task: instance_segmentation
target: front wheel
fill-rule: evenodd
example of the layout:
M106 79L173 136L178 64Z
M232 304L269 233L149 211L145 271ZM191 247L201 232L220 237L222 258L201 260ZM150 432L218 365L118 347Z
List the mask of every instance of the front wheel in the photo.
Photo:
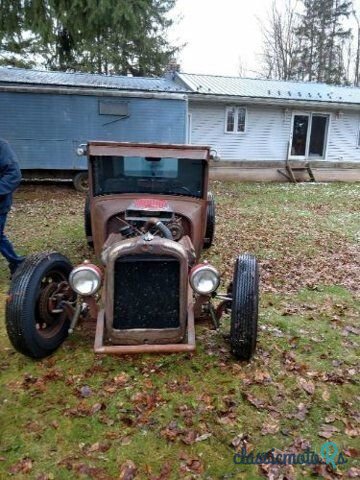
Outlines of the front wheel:
M255 257L245 253L237 258L235 268L232 287L232 300L231 323L230 338L231 350L235 357L241 360L249 360L255 351L257 338L258 310L259 292L259 271L257 261Z
M210 192L208 192L207 209L207 220L205 237L203 247L206 249L210 248L212 245L215 233L215 223L216 219L215 206L215 200L213 194Z
M68 278L73 266L66 257L56 252L43 252L27 257L16 272L11 283L6 308L6 327L9 339L16 350L31 358L43 358L54 352L63 342L68 335L69 319L61 305L61 301L75 301L75 296L68 284Z
M84 227L87 243L90 248L94 248L93 238L92 233L91 216L90 207L90 198L88 194L86 197L84 208Z

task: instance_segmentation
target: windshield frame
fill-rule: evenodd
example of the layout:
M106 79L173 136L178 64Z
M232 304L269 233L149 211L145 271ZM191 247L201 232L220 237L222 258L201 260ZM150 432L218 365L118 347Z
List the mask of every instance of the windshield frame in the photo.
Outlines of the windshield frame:
M91 182L92 197L98 197L114 195L150 195L173 196L188 198L204 199L207 198L208 168L208 163L207 159L199 158L189 158L181 156L177 156L178 168L176 177L168 176L161 177L134 175L124 175L124 167L126 159L131 158L144 158L148 161L156 161L160 158L154 156L146 157L142 157L140 151L138 157L125 155L94 155L89 157L89 170ZM102 191L99 190L99 175L96 171L96 162L105 161L113 162L111 168L114 170L116 159L123 164L119 167L122 169L122 178L126 180L128 177L136 188L132 187L122 191L115 189L108 188ZM200 179L197 175L195 182L200 182L200 189L196 190L200 194L195 194L195 189L191 192L191 185L189 193L186 190L189 185L179 174L184 172L185 162L192 162L196 162L200 165L193 168L200 173ZM168 183L176 183L179 182L179 186L170 191L162 190L157 191L156 186L161 183L165 185ZM172 155L167 156L164 149L161 159L167 159L172 160L176 157ZM116 178L111 176L101 179L104 181ZM143 186L147 184L147 187Z

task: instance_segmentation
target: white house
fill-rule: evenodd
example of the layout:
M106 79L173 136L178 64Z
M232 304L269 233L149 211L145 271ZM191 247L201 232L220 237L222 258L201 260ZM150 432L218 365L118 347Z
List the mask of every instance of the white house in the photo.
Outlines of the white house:
M235 77L174 73L174 81L188 90L188 141L194 144L209 144L215 149L221 161L213 164L213 171L219 176L232 178L236 176L243 179L281 180L281 176L276 169L284 166L286 160L297 161L309 161L318 180L360 180L360 88L344 87L315 83L251 79Z

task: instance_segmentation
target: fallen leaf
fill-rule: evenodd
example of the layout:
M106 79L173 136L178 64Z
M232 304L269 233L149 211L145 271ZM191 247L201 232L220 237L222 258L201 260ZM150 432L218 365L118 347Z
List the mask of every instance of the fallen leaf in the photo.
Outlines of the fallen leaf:
M92 413L90 414L94 414L100 411L105 409L106 407L104 403L95 403L91 408L90 412Z
M275 420L270 420L269 422L264 424L262 428L261 433L262 435L266 435L270 434L272 435L278 432L280 427L279 426L279 421Z
M16 474L20 473L25 474L29 473L32 469L33 465L33 463L31 459L27 457L25 457L16 464L10 467L10 473L15 474Z
M137 470L137 468L133 461L129 460L127 460L121 465L120 470L119 480L133 480L135 477Z
M130 378L130 376L124 372L121 372L119 375L115 376L113 380L116 385L121 386L125 385L128 381Z
M162 468L159 475L152 475L150 476L150 480L167 480L169 479L172 472L171 464L169 462L165 462L165 463Z
M346 423L345 434L351 437L359 437L360 435L360 428L358 428L354 427L351 423L348 422Z
M336 420L336 416L335 414L331 414L329 415L324 419L326 423L332 423Z
M353 457L355 458L360 457L360 449L358 449L351 447L347 447L349 448L345 448L343 451L344 454L349 457Z
M196 437L195 441L198 442L204 441L211 437L212 435L212 433L206 433Z
M324 401L328 401L330 398L330 394L328 390L326 389L324 389L322 393L322 398Z
M303 403L302 402L297 405L297 412L294 414L288 417L295 418L301 421L305 420L305 418L309 410L307 406Z
M304 390L304 391L310 395L313 395L315 391L315 384L310 380L311 381L307 381L303 378L301 376L298 380L298 381L300 385Z
M330 425L325 424L320 427L321 428L318 434L320 437L328 439L332 437L335 433L339 432L339 430L337 427Z
M262 400L257 398L253 395L249 393L245 393L245 396L246 400L254 406L259 409L261 408L265 408L265 402Z
M351 467L348 471L347 474L348 478L359 478L360 476L360 468L355 467Z
M182 442L188 445L189 445L193 444L196 440L197 435L195 431L194 430L190 430L186 432L185 431L181 438Z

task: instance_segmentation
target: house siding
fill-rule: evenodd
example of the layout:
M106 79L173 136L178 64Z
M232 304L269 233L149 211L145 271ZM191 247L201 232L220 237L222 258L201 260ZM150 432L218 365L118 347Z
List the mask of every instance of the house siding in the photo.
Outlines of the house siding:
M67 95L43 93L0 92L0 109L3 113L0 118L1 137L9 141L18 155L21 168L25 170L30 169L75 170L88 168L86 158L77 156L76 151L77 146L90 140L107 140L133 142L186 143L187 101L178 99L135 98L112 97L91 95ZM103 102L122 102L127 104L128 116L99 115L99 100Z
M357 144L358 143L360 123L360 113L354 112L342 112L340 116L333 113L331 116L331 121L329 135L327 160L332 161L360 162L360 149Z
M235 134L225 133L225 108L230 104L210 102L198 102L189 100L189 112L191 116L191 143L209 145L216 150L222 160L235 161L284 161L287 157L293 112L304 112L319 111L319 107L312 109L295 109L283 107L253 105L249 104L245 105L247 109L246 129L244 133ZM359 132L360 116L358 112L346 112L339 115L322 109L320 113L329 113L330 117L328 136L328 146L325 160L332 161L360 162L360 150L356 145Z

